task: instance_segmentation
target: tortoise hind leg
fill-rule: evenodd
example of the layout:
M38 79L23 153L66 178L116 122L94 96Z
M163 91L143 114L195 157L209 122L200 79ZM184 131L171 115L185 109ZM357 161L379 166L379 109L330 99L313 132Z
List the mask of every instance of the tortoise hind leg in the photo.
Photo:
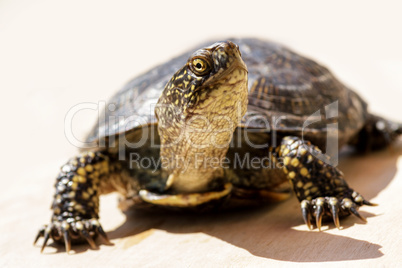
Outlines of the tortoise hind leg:
M381 117L374 115L369 115L368 119L365 124L361 130L357 135L352 138L349 144L353 145L361 152L367 152L381 149L385 148L398 138L398 136L402 135L402 124L393 122L385 119Z
M343 173L337 168L329 164L329 158L321 153L320 149L312 145L307 141L303 141L298 137L285 137L277 149L278 156L282 158L283 162L283 170L287 177L292 183L294 191L301 204L302 213L304 220L311 230L311 218L314 217L317 227L320 229L323 217L332 218L336 226L339 228L339 217L347 216L353 214L365 221L365 220L357 211L358 207L364 205L373 205L362 197L359 193L350 188L344 179ZM322 160L317 159L318 154ZM322 156L327 158L321 158Z
M76 242L87 241L93 249L96 247L93 238L99 234L107 239L106 235L101 226L98 220L99 206L99 200L101 180L106 180L109 174L109 158L101 153L97 153L89 152L73 158L62 167L55 184L56 191L52 207L53 213L50 224L44 226L39 230L34 243L35 244L40 237L44 237L44 241L42 245L42 252L50 238L58 242L64 242L68 253L72 242Z

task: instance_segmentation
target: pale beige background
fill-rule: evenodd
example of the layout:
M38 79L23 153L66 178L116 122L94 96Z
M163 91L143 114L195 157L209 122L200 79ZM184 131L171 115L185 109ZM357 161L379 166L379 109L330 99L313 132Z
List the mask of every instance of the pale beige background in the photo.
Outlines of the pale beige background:
M240 1L198 1L198 5L185 1L169 1L154 3L143 1L33 1L0 0L0 54L1 126L0 227L0 266L105 266L109 265L130 266L254 266L258 265L293 266L329 265L334 266L402 266L402 173L401 146L365 157L350 155L345 157L340 164L352 186L381 206L361 208L362 214L369 218L366 225L351 217L342 221L344 229L338 232L331 224L321 232L308 232L302 221L297 202L294 198L276 206L239 213L226 213L212 216L136 214L125 220L125 215L116 209L116 196L112 195L102 198L101 215L103 225L116 246L101 245L99 250L90 250L84 246L78 247L77 254L67 256L61 247L48 247L42 255L40 249L31 245L38 226L49 221L54 179L60 165L77 151L64 136L64 118L69 109L78 103L105 100L132 77L207 39L231 36L246 36L266 38L285 43L292 48L325 64L342 80L362 94L375 112L401 121L402 79L402 5L395 1ZM87 111L77 114L73 122L73 132L81 138L96 119L96 112Z

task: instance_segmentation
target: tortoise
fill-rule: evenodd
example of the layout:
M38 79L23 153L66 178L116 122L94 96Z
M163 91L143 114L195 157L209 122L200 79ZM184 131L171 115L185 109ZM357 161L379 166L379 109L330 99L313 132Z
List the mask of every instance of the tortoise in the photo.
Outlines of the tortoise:
M348 144L363 152L385 148L402 134L402 125L372 114L368 110L366 102L353 91L343 84L326 68L312 60L298 54L280 44L259 39L244 38L204 44L201 49L189 51L135 78L114 95L87 138L86 148L63 165L56 180L51 222L40 229L35 240L44 237L42 252L50 238L63 243L68 253L72 243L86 241L95 249L94 238L98 235L108 239L99 222L99 195L116 191L124 196L120 203L121 208L164 208L202 211L256 205L284 200L293 192L300 202L303 219L309 228L321 228L322 220L331 220L340 228L339 218L353 214L366 221L357 211L361 205L374 205L348 186L342 173L337 166L338 149Z

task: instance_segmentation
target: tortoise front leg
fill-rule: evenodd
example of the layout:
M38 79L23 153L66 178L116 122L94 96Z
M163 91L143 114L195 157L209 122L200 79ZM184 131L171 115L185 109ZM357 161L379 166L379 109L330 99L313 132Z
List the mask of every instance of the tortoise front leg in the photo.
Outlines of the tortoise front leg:
M51 223L42 227L38 233L34 242L34 245L40 237L44 236L44 240L41 251L45 248L49 238L51 238L55 241L64 241L67 253L71 247L71 242L76 242L87 241L92 248L97 248L93 239L98 233L108 241L107 237L98 220L99 206L99 200L101 180L106 180L109 174L109 158L101 153L88 152L72 159L67 163L61 167L61 171L58 176L55 185L56 191L52 206L53 214L51 218Z
M357 208L363 205L373 205L362 197L359 193L350 188L344 179L343 173L336 167L330 165L328 161L322 161L313 155L320 155L325 157L329 160L328 156L323 155L319 148L312 145L307 141L303 141L298 137L289 137L284 138L277 150L279 157L282 157L283 163L283 170L287 177L291 181L295 193L301 204L302 213L304 220L311 230L311 218L315 216L316 226L320 229L323 216L327 215L333 218L335 224L339 229L339 217L347 216L352 213L364 221L367 220L359 214Z

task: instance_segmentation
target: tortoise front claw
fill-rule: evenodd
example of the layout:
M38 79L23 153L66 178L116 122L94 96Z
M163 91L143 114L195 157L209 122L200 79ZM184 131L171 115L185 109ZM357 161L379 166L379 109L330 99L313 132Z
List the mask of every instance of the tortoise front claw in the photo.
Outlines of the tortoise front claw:
M44 241L41 248L41 253L42 253L47 244L48 241L50 237L50 233L49 228L46 228L44 232Z
M36 236L34 241L33 244L34 245L36 244L40 237L44 237L44 239L43 243L41 247L41 253L42 253L48 242L49 238L51 238L51 233L50 235L51 227L51 223L49 226L47 225L42 226L39 230L37 236Z
M301 202L301 206L303 218L305 223L308 227L311 231L312 230L311 219L310 206L310 202L308 200L304 200Z
M342 201L342 209L349 212L349 214L351 213L355 215L357 217L361 219L362 221L367 222L367 221L364 217L359 214L357 210L358 206L352 200L348 198L344 198Z
M99 235L105 240L107 244L111 244L106 234L97 219L89 219L91 220L74 221L70 221L70 223L64 220L61 224L58 222L53 222L40 228L34 242L34 246L40 237L45 237L41 249L42 253L47 244L51 237L53 241L60 242L64 241L65 248L67 253L69 253L71 249L71 244L74 242L79 242L86 241L90 245L93 250L97 248L94 238Z
M338 229L340 229L339 212L340 209L338 203L337 199L335 197L331 197L329 200L329 205L330 211L332 215L333 221L335 225Z
M47 226L45 225L41 227L38 232L37 236L36 236L34 241L33 244L34 245L36 244L39 239L39 238L44 236L45 229Z
M336 227L340 230L340 223L339 218L352 214L356 216L363 221L366 222L368 221L357 211L358 207L364 204L375 205L365 200L358 194L353 200L349 198L345 198L339 199L335 197L319 197L314 199L310 201L304 199L301 203L302 214L304 221L310 230L312 229L311 219L314 217L315 219L315 224L320 231L321 231L322 220L324 216L329 216L333 221Z
M317 198L315 201L315 214L314 212L316 219L316 224L317 228L321 231L321 226L323 214L324 214L325 210L324 206L325 202L324 198Z

